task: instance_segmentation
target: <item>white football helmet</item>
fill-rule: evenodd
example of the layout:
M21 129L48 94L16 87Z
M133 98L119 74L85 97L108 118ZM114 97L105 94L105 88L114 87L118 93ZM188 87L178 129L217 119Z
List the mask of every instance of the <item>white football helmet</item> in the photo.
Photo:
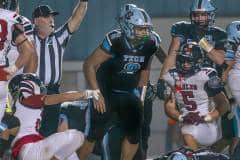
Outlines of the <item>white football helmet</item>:
M226 28L226 31L228 35L228 40L237 44L240 44L240 21L235 21L231 22Z
M205 27L212 26L214 24L215 18L215 13L217 9L218 8L214 7L211 1L212 0L193 0L192 4L190 8L190 17L192 24L195 24L200 27ZM207 15L207 20L204 22L203 22L200 20L196 20L195 17L196 16L195 14L199 12L206 13Z
M151 19L144 9L138 8L136 5L132 4L126 4L121 10L121 11L117 18L119 24L121 29L128 39L135 39L136 37L134 29L134 27L147 27L149 32L149 34L152 29L152 24Z

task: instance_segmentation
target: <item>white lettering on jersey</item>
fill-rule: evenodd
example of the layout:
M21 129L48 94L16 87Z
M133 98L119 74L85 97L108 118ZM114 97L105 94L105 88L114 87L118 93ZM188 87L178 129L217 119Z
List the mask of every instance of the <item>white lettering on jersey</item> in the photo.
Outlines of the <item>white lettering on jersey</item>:
M129 62L140 62L140 63L144 62L145 57L143 56L136 56L128 55L124 55L124 61Z

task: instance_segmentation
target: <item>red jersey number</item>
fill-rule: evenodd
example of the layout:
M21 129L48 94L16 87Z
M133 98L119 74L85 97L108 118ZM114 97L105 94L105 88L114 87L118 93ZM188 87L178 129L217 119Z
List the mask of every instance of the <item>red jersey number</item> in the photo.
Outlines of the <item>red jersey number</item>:
M181 91L181 92L183 99L184 102L186 106L186 109L189 111L195 111L197 109L197 105L195 101L190 101L189 98L194 98L193 91Z
M7 39L7 33L8 35L7 26L7 22L5 20L1 19L0 20L0 50L3 50L4 48L4 44Z

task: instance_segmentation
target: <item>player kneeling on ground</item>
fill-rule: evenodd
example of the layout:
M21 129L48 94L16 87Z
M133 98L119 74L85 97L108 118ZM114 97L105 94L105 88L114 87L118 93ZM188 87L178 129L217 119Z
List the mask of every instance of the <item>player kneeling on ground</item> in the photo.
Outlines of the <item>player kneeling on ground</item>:
M197 44L186 44L177 56L176 64L176 68L172 69L164 75L164 79L171 88L173 93L169 97L165 104L165 108L166 114L170 117L175 119L182 123L181 131L185 144L193 150L197 150L201 145L208 146L212 144L217 140L218 136L218 129L216 119L224 113L225 113L229 106L228 102L225 96L222 91L223 87L221 80L217 77L217 73L215 69L200 66L200 59L201 51ZM211 106L209 99L212 99L216 107Z
M20 129L18 133L13 142L12 153L13 157L22 160L60 160L65 159L77 150L82 144L84 140L84 136L82 132L75 130L68 130L64 132L54 134L44 139L38 132L40 126L39 125L41 121L41 113L43 106L61 103L65 101L74 101L79 99L83 99L87 98L92 97L98 98L98 94L94 91L90 90L83 91L67 92L59 94L50 95L46 95L45 88L42 84L39 78L33 74L27 73L23 74L17 75L10 80L8 87L12 99L11 101L16 107L16 111L15 115L19 118L21 124Z

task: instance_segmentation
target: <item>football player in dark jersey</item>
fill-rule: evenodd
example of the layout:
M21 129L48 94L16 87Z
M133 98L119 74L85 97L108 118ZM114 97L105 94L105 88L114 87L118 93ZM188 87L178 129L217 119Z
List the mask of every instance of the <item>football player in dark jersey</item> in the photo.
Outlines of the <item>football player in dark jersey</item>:
M159 97L162 98L164 97L162 91L164 87L163 82L162 77L171 67L175 65L176 57L179 50L187 43L192 43L192 42L196 43L201 47L203 56L203 61L206 66L210 66L214 68L218 71L219 78L221 73L221 66L224 62L224 57L225 49L224 45L226 41L227 37L226 32L220 28L214 26L215 17L215 13L216 9L211 2L211 0L193 0L192 6L190 8L190 18L191 22L187 22L183 21L173 24L171 30L172 40L168 51L168 55L161 70L159 81L158 94Z
M162 50L159 45L161 40L157 34L152 29L152 24L149 15L142 9L132 4L126 4L121 11L117 19L121 29L110 31L106 36L102 43L86 60L84 64L84 73L91 89L97 90L101 95L98 101L93 100L96 114L95 117L100 117L92 127L93 132L100 133L98 130L104 128L106 124L116 120L124 134L123 141L118 141L119 143L110 142L107 140L111 139L111 133L115 133L114 128L120 129L117 127L110 127L108 136L105 136L105 147L111 149L103 153L105 158L114 159L132 159L136 152L137 151L140 138L140 131L142 124L142 118L143 114L142 107L144 99L144 91L141 93L134 92L138 88L143 91L146 87L149 77L151 60L155 52ZM96 137L90 133L83 147L81 147L80 155L81 159L86 159L88 155L92 150ZM106 144L114 145L114 148L118 148L116 146L122 145L117 152L110 150L113 149ZM104 135L101 135L97 138L100 138Z

